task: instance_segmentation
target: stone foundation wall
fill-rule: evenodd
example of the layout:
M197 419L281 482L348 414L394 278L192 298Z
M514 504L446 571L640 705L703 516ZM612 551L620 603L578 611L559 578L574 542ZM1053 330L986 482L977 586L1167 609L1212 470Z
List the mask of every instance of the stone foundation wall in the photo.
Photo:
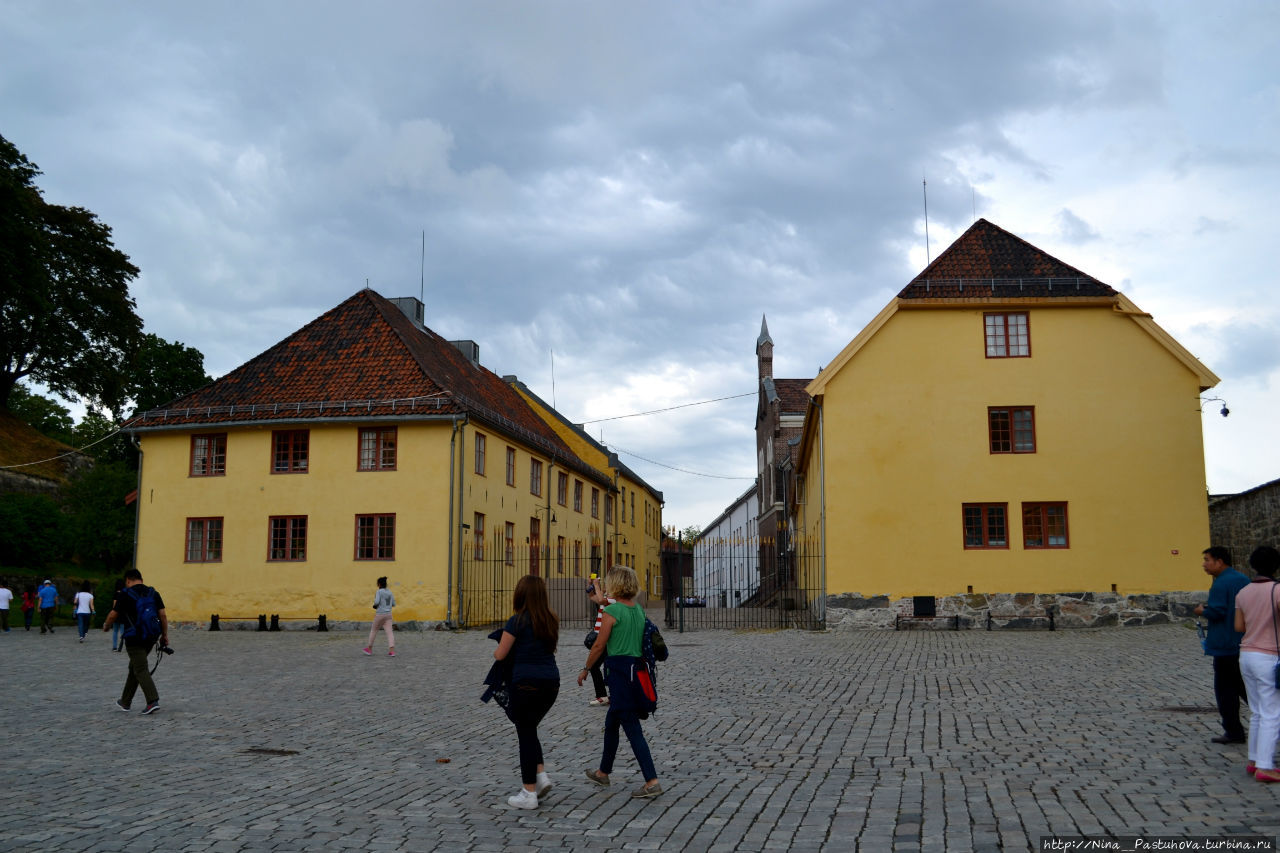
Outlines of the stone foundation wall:
M865 597L855 594L827 596L827 629L893 629L897 626L914 629L954 629L958 615L960 629L986 629L990 615L991 629L1049 628L1051 610L1055 628L1126 627L1196 620L1192 610L1207 599L1207 590L1186 592L1174 591L1140 595L1085 592L1047 594L1033 593L1005 593L954 595L936 598L936 618L905 620L913 614L912 598L890 600L888 596Z

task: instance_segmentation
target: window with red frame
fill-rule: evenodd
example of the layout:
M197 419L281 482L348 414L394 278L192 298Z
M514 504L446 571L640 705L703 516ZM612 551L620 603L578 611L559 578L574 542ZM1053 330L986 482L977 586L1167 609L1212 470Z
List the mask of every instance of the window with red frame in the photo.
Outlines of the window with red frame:
M987 358L1030 357L1029 316L1025 311L1013 313L989 313L984 315L985 345Z
M368 514L356 516L356 537L355 560L393 560L395 551L395 514Z
M395 470L397 462L397 435L395 426L387 428L360 428L359 433L359 470L364 471L387 470Z
M1069 547L1067 516L1067 504L1063 502L1022 503L1023 544L1025 549L1049 549Z
M187 518L186 523L185 562L220 562L222 558L223 536L223 517L212 517L210 518Z
M1034 407L988 407L989 440L990 453L1036 453L1036 446L1034 422Z
M986 504L978 503L965 503L963 507L963 520L964 548L969 549L1008 549L1007 518L1007 504L1001 503Z
M565 563L566 541L565 537L561 536L557 538L557 573L561 575L565 574Z
M486 446L487 442L485 434L477 433L475 436L475 473L482 476L486 474Z
M562 472L558 473L557 484L557 503L561 506L567 506L568 494L568 475Z
M530 490L532 495L541 496L542 492L542 475L543 463L538 459L531 460L530 479Z
M307 516L278 516L270 518L269 561L302 561L306 560Z
M583 485L582 481L574 480L573 503L573 509L578 512L582 512L583 502Z
M205 476L225 476L227 441L227 434L220 434L198 434L192 436L191 447L190 476L196 477Z
M506 447L506 485L514 487L516 483L516 452L514 448Z
M591 491L591 518L599 518L599 498L600 494L597 488L593 487Z
M529 536L529 574L534 575L538 575L540 566L540 538L541 528L540 519L534 517L530 519Z
M475 513L473 520L473 559L477 561L482 561L484 557L485 514Z
M273 473L307 473L309 452L309 430L294 430L290 431L273 431Z
M515 525L513 522L506 522L504 527L505 561L506 565L514 565L514 557Z

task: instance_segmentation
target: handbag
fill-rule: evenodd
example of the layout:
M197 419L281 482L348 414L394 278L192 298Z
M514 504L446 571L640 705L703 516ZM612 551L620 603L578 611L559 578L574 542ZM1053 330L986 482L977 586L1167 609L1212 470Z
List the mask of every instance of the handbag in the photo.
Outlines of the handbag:
M598 632L593 629L587 633L584 639L584 645L588 650L592 649L598 636Z

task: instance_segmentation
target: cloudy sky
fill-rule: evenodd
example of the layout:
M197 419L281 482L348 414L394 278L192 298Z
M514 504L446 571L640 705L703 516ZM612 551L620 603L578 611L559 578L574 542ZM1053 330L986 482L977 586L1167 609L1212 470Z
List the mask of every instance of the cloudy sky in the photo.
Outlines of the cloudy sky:
M928 236L934 257L980 215L1125 292L1219 375L1231 417L1205 406L1206 483L1212 492L1237 491L1280 477L1280 343L1274 257L1280 221L1280 5L1270 2L824 2L363 2L105 3L0 0L0 131L44 171L40 184L50 202L88 206L113 228L116 243L143 270L133 288L147 331L199 348L214 376L234 368L366 285L387 296L424 295L428 325L445 337L477 339L485 366L520 378L572 419L586 422L755 391L754 339L767 313L778 377L812 377L927 263L921 180L928 179ZM705 525L742 492L755 474L752 397L588 425L666 497L666 523Z

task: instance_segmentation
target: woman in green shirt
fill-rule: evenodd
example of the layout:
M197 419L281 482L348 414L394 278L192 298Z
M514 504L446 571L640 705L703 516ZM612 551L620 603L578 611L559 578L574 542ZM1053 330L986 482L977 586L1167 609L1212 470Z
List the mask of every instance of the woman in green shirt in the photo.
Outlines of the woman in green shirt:
M637 709L631 706L628 677L631 667L645 666L641 649L646 619L644 611L634 600L639 591L638 579L633 569L623 566L614 566L607 572L606 585L616 602L605 608L598 636L577 679L579 687L583 684L591 668L602 658L606 659L606 680L609 685L611 697L606 716L603 752L599 770L586 770L587 777L598 786L608 786L619 741L619 727L626 735L646 782L631 795L636 798L652 798L662 793L651 754L643 733Z

